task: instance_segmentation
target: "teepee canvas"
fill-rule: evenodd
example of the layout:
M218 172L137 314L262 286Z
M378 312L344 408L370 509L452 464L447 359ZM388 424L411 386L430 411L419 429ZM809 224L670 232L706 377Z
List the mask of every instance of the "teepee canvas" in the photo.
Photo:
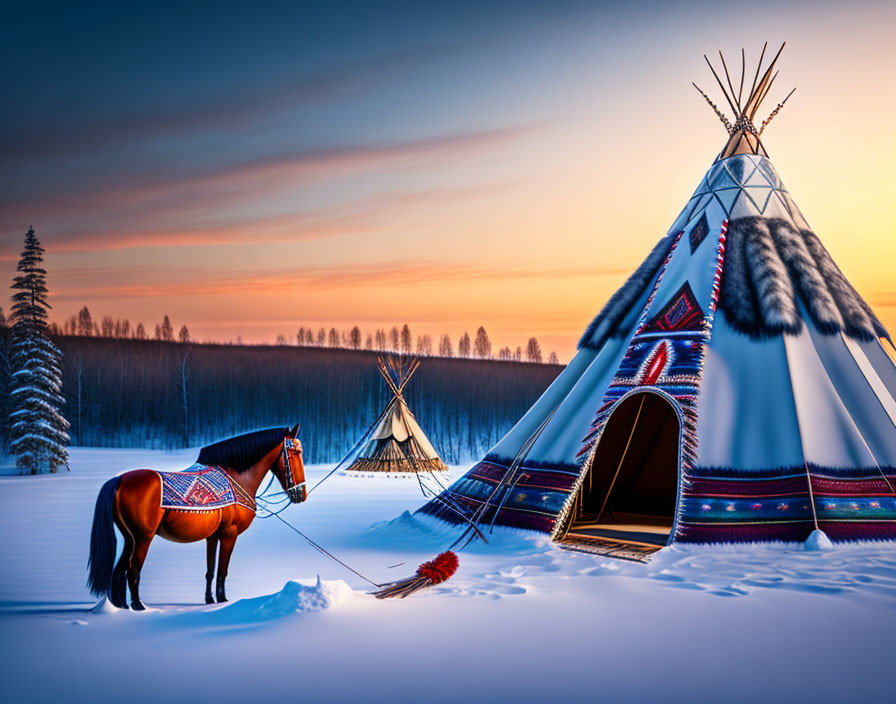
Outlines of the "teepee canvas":
M556 540L591 540L647 552L673 542L797 541L819 528L834 540L896 539L896 375L890 338L876 316L839 270L778 176L761 141L753 118L773 79L776 56L763 72L761 63L745 101L741 92L723 89L735 115L733 124L706 98L728 129L729 140L672 226L626 283L613 295L582 336L574 359L529 411L477 465L421 511L457 522L456 512L445 508L448 501L481 526L507 525L550 533Z
M406 366L398 359L391 357L386 360L379 356L378 367L392 394L390 401L362 440L359 453L346 471L404 472L441 471L447 468L415 419L403 396L403 390L420 365L418 359Z

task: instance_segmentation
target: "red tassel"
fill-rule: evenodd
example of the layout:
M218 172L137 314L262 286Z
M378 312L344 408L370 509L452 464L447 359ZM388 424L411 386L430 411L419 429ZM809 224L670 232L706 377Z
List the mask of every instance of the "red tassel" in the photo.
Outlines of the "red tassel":
M455 553L448 551L439 555L432 561L425 562L418 567L417 571L417 575L428 578L433 585L441 583L445 581L451 577L457 569L459 562Z
M373 593L379 599L396 597L403 598L415 592L443 582L450 578L456 570L459 564L456 554L450 551L446 551L430 561L422 563L417 570L415 576L384 585Z

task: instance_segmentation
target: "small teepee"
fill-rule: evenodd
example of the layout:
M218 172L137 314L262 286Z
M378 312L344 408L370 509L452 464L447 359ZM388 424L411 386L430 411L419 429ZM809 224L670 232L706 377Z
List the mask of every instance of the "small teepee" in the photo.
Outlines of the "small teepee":
M391 357L387 360L378 356L379 370L392 393L392 398L361 442L359 454L346 471L399 472L443 471L447 468L415 419L403 396L403 391L421 363L416 359L406 365L399 358Z
M896 370L891 339L875 314L842 273L807 222L773 166L759 136L787 98L756 128L754 118L774 79L777 56L749 82L742 53L741 83L717 80L734 115L733 122L704 95L727 129L727 142L670 229L585 331L574 359L520 421L475 467L446 491L446 498L467 511L466 521L544 531L561 542L589 542L605 554L636 558L673 542L802 541L819 530L835 541L896 539ZM462 521L443 501L432 501L420 510L452 522Z

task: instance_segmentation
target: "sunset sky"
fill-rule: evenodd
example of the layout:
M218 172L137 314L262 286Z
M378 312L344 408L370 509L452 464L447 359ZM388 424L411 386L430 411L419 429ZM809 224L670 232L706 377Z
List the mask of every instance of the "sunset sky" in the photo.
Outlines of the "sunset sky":
M302 326L373 329L408 322L414 333L461 335L484 324L496 346L522 346L531 334L567 362L585 325L668 228L725 141L725 131L689 82L713 89L703 53L745 51L753 64L763 43L788 42L779 63L781 71L761 118L795 85L799 89L762 138L781 177L837 262L892 332L896 332L896 232L888 210L896 200L896 2L529 3L517 2L437 3L241 3L89 4L5 3L0 15L0 67L5 108L0 113L0 281L11 281L27 227L32 224L46 248L54 318L60 322L86 303L95 317L109 314L151 327L166 314L201 340L271 341Z

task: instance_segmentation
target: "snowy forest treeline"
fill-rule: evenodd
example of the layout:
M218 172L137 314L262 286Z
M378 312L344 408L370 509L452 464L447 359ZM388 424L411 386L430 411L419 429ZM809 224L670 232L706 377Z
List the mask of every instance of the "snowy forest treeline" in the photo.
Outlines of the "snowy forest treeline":
M376 367L377 351L275 345L259 346L204 344L62 335L53 337L62 354L64 413L71 424L71 444L104 447L143 447L167 449L200 445L258 428L299 422L308 463L335 462L348 451L385 405L389 393ZM425 360L404 393L424 431L449 464L480 456L516 422L563 368L557 365L433 357ZM8 388L3 391L2 404L8 405Z
M457 339L456 345L448 333L442 333L435 345L431 334L413 335L409 325L405 323L401 328L394 326L389 329L381 328L366 333L357 326L341 331L334 327L299 327L294 335L279 334L276 339L277 346L295 345L302 347L337 348L429 356L471 358L536 363L559 364L555 351L545 356L537 338L531 336L524 347L518 346L514 349L506 346L495 351L486 329L481 325L472 338L467 331ZM168 315L149 332L142 322L132 326L129 320L105 315L97 320L85 305L78 313L65 320L62 325L50 322L49 331L56 336L102 337L106 338L190 342L191 336L187 325L182 325L177 333ZM239 337L236 344L243 344Z

